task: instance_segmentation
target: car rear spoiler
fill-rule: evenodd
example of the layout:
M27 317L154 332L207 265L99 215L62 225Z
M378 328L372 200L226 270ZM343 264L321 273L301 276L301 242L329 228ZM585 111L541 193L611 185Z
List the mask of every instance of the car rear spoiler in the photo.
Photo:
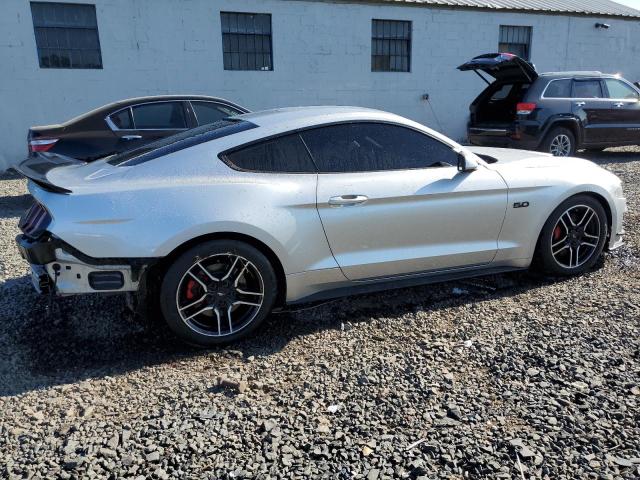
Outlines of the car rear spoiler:
M72 191L62 187L51 183L47 177L47 173L55 168L64 167L72 165L84 165L86 162L62 155L48 152L36 152L34 156L29 157L14 168L19 173L32 181L44 189L50 192L68 194Z

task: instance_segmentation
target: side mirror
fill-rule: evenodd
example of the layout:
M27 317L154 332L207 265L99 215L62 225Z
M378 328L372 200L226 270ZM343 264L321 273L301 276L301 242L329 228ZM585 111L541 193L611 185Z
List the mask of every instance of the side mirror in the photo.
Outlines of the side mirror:
M457 167L458 171L463 172L467 172L472 171L477 169L478 165L477 161L473 157L473 156L469 154L465 151L459 151L458 154Z

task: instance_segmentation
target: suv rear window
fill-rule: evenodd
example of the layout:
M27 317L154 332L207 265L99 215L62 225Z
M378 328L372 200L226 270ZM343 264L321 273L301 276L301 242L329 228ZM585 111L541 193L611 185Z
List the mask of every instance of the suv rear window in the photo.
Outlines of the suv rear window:
M544 93L545 98L571 98L571 89L572 79L560 79L558 80L554 80L549 83Z
M147 144L135 149L129 151L114 155L109 159L108 163L115 166L119 165L132 166L140 164L165 155L209 141L227 136L247 130L257 128L257 125L247 121L234 119L228 119L194 128Z

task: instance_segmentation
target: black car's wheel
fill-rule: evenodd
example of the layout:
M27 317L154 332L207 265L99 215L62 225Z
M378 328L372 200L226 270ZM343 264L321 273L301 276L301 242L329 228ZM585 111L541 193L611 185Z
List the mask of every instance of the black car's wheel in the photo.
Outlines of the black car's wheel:
M561 127L555 127L548 133L543 142L542 146L542 150L555 156L560 156L562 157L574 155L576 150L576 143L574 134L568 129Z
M598 259L604 247L608 233L607 216L601 204L592 197L585 195L577 195L568 199L555 209L546 222L542 230L538 246L537 255L540 264L545 272L558 275L574 275L582 273L592 267Z
M178 257L167 271L162 282L160 303L163 314L170 328L186 342L203 346L210 346L229 343L246 336L256 329L271 311L277 296L277 279L273 268L265 256L258 250L250 245L234 240L211 240L195 246Z

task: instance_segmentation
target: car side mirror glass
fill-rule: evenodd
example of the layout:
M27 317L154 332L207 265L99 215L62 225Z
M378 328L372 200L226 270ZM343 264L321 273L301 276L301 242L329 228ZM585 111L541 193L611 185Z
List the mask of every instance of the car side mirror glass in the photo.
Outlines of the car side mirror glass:
M471 155L464 151L460 151L462 152L458 152L457 169L461 172L467 172L471 171L476 170L478 165L475 159Z

